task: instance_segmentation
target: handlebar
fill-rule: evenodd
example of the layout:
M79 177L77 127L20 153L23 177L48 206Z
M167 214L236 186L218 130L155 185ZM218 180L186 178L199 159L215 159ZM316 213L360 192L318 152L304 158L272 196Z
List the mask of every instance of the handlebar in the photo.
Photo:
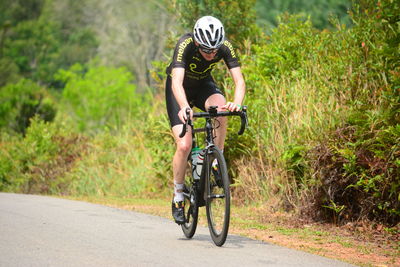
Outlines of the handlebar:
M232 112L228 111L224 111L218 112L217 110L217 106L211 106L208 112L205 112L193 113L193 117L196 118L213 118L217 117L234 116L239 116L241 119L241 126L239 132L238 130L238 135L242 135L244 133L245 129L248 125L247 112L247 106L243 106L241 111L236 111ZM185 135L187 131L188 125L193 126L192 122L189 117L190 115L190 108L186 109L186 117L188 118L184 124L183 123L183 127L182 131L179 136L181 138Z

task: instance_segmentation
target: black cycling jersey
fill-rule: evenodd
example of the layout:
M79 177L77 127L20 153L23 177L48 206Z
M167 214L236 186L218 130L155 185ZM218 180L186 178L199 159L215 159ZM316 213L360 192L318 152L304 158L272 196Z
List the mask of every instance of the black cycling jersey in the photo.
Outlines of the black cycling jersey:
M176 45L174 52L172 63L168 66L166 71L169 76L173 70L171 69L178 67L185 68L185 79L200 80L204 79L210 76L211 71L217 63L222 59L224 59L225 63L229 69L240 66L240 64L236 54L231 44L228 40L225 40L221 47L219 49L213 60L209 61L205 60L200 53L198 47L195 45L193 35L192 33L187 33L180 38Z
M223 95L222 91L218 89L211 75L211 71L222 58L229 69L241 66L231 44L228 40L225 40L221 47L218 50L213 60L209 61L203 58L194 42L193 33L189 33L182 36L177 43L174 52L172 63L168 66L166 71L168 75L166 83L166 100L168 115L171 127L182 123L178 117L178 113L181 108L178 104L172 91L171 80L171 73L173 68L184 68L185 72L183 84L187 100L191 107L196 106L205 112L205 102L212 94L219 94Z

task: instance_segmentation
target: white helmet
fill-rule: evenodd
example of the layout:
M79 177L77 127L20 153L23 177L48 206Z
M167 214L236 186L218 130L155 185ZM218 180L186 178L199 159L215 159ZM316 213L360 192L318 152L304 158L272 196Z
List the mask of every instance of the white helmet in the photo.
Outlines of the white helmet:
M225 37L224 29L223 25L220 20L214 17L210 16L204 16L197 20L193 32L195 41L199 43L202 46L209 49L217 49L223 44Z

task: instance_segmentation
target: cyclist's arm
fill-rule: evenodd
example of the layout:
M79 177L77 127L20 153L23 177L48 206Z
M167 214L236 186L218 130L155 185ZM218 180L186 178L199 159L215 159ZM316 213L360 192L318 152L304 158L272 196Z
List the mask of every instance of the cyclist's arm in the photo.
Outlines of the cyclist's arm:
M245 94L245 82L240 67L235 67L230 69L230 72L235 84L235 88L234 101L232 102L228 102L225 106L228 110L233 111L239 111L243 101Z
M186 96L183 86L183 82L184 78L185 70L184 68L178 68L180 67L176 68L172 68L172 90L176 100L180 108L180 112L178 114L179 118L183 121L186 120L186 111L185 113L186 108L190 107L188 102Z

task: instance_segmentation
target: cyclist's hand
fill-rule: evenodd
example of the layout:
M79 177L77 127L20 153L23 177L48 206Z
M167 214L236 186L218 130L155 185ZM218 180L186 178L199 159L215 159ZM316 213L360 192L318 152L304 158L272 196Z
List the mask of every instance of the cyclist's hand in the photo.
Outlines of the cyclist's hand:
M232 112L235 111L240 111L241 109L241 105L237 103L229 102L228 102L223 106L221 107L224 109L226 109Z
M186 114L186 110L189 109L190 118L192 121L193 117L193 112L191 108L189 107L185 107L183 108L178 112L178 116L183 123L185 123L186 122L188 118Z

